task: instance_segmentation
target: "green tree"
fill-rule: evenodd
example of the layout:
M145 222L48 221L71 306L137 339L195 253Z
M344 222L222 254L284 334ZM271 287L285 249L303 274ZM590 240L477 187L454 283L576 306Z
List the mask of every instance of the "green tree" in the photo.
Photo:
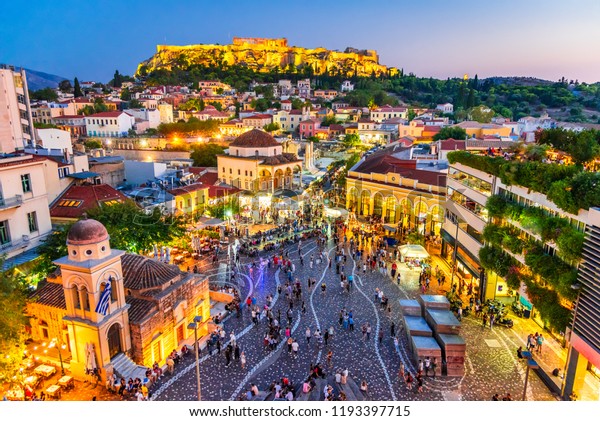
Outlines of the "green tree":
M264 126L263 128L265 131L270 133L276 131L280 130L280 127L278 123L274 122L273 122Z
M77 98L83 96L83 95L80 84L77 77L75 77L74 80L74 97Z
M132 109L142 108L144 107L142 103L137 99L136 98L132 98L129 102L129 108Z
M571 143L568 151L576 164L581 165L590 161L598 156L600 151L598 143L592 131L585 130L576 135L575 141Z
M34 127L37 128L41 129L52 128L56 128L59 127L55 125L50 123L46 123L34 122Z
M17 270L12 269L0 272L0 307L2 310L0 313L0 356L0 382L12 382L13 377L18 373L25 349L25 327L27 320L25 316L26 286L23 276ZM0 268L4 266L5 258L0 255Z
M346 134L342 142L345 146L350 147L354 147L360 145L362 142L358 134L354 133L350 133L352 134Z
M484 106L479 106L470 109L469 114L471 119L481 123L487 123L491 122L492 117L495 115L494 111Z
M96 140L87 140L84 144L85 146L88 150L93 149L100 149L102 148L102 144L100 141Z
M48 87L39 90L30 92L30 98L34 100L41 100L50 102L55 101L58 99L58 95L54 89Z
M122 77L118 70L116 70L113 77L112 86L116 88L118 88L122 86Z
M206 143L192 146L191 158L194 162L194 166L205 167L217 167L217 155L224 154L224 149L221 145L214 143Z
M407 117L408 121L412 121L417 116L415 110L411 108L409 108L407 113Z
M462 128L458 126L450 126L446 127L443 127L437 134L433 136L433 140L435 141L449 139L451 138L457 140L465 140L467 137L467 132Z
M132 97L130 90L128 88L124 88L121 92L120 99L124 101L130 101Z
M68 80L64 80L60 82L59 81L58 88L59 88L61 92L68 93L70 93L71 92L73 88L70 81Z

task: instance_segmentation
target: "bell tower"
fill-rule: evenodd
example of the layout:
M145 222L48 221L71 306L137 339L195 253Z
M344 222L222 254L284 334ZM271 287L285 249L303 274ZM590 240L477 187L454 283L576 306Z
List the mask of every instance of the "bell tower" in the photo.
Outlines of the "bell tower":
M131 349L131 340L128 316L129 305L126 304L121 263L121 256L125 253L120 250L111 250L109 242L109 236L104 226L98 221L91 219L84 219L74 224L69 231L67 238L68 255L55 261L61 270L67 313L63 320L67 324L72 355L71 368L74 376L82 377L88 369L99 368L101 377L106 380L106 367L114 356ZM103 300L102 306L97 305Z

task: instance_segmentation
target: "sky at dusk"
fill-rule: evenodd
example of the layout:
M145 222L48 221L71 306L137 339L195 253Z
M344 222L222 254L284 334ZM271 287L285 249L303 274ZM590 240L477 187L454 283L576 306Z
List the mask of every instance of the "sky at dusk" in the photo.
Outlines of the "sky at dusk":
M499 2L466 0L325 1L230 1L224 0L164 1L152 0L58 1L32 0L27 2L6 2L0 15L0 62L25 67L66 77L105 82L111 79L115 69L124 74L133 74L138 63L153 55L157 44L182 45L208 43L229 44L233 36L258 37L287 37L290 45L344 50L347 46L377 50L382 64L398 67L421 76L443 78L478 74L479 78L494 76L532 76L552 80L562 77L588 82L600 81L600 0L504 0Z

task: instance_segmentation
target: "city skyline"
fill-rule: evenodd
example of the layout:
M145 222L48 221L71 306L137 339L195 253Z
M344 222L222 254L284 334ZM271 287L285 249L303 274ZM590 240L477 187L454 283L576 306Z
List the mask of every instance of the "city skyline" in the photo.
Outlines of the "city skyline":
M470 0L453 3L432 0L424 7L409 3L375 5L359 9L358 2L346 2L342 8L335 4L319 5L314 8L287 4L283 13L269 13L278 3L270 1L257 1L250 4L231 1L218 4L202 4L180 2L163 11L151 2L83 4L68 1L59 9L50 2L41 0L24 15L18 5L9 4L1 20L0 33L4 46L0 61L73 79L109 81L117 68L122 74L133 74L138 63L153 55L158 44L177 45L218 43L227 45L235 35L273 38L286 37L291 45L313 48L319 47L342 50L349 46L377 50L381 64L397 67L421 77L450 78L478 74L479 78L498 76L521 76L557 80L562 77L589 83L600 81L600 58L590 52L600 50L600 27L594 23L600 15L600 4L582 0L577 9L566 9L559 1L519 3L513 0L504 3L502 10ZM181 16L197 17L182 25Z

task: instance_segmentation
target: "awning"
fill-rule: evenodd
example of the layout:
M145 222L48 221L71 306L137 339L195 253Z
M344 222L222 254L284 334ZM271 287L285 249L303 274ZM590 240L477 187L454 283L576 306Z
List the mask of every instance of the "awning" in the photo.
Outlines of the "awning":
M395 232L397 231L397 224L384 224L383 227L386 231Z
M348 215L348 211L342 208L337 207L335 208L331 208L325 207L324 209L324 213L326 217L338 218L339 217L347 217Z
M67 175L67 177L68 177L80 180L96 177L100 176L100 174L94 172L86 171L81 171L83 172L72 173Z
M467 259L463 258L458 252L456 256L458 261L460 261L467 271L471 273L471 275L479 279L481 276L481 272L471 264L469 263Z
M200 228L208 226L217 226L221 225L225 223L226 222L218 218L214 218L202 217L198 220L197 226Z
M429 257L429 253L427 251L423 246L416 244L406 244L408 245L403 245L398 248L399 252L403 257L414 258L425 258Z
M453 236L449 234L446 230L442 229L441 228L440 233L441 235L443 240L450 244L452 246L454 246L455 242L455 240Z

